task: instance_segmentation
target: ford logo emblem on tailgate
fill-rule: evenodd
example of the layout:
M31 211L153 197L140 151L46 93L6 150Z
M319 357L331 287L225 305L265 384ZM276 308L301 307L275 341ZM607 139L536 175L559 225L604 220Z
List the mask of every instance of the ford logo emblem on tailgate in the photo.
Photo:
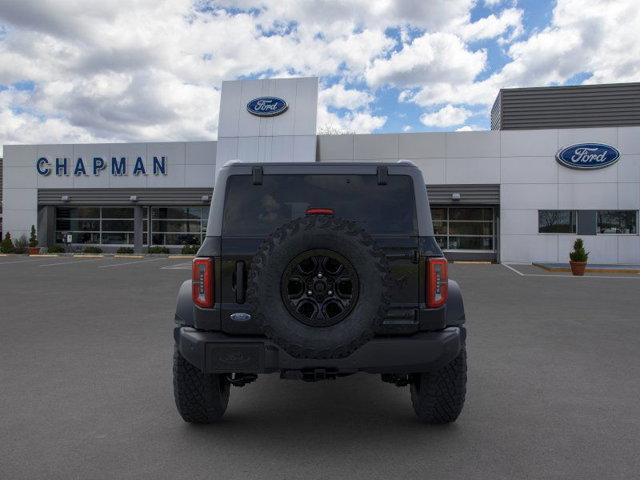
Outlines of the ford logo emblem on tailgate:
M231 313L230 318L231 320L239 322L245 322L251 320L252 316L248 313L242 312Z
M276 116L282 114L287 110L288 106L285 100L277 97L260 97L252 100L247 104L247 109L249 113L258 116Z
M608 145L596 143L585 143L574 145L564 148L557 153L556 158L559 163L569 168L590 170L604 168L613 164L618 161L620 154L616 148Z

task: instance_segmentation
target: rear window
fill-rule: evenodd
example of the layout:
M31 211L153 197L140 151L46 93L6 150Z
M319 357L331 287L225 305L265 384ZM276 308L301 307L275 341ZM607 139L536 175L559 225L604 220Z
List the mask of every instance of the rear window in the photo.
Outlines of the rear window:
M412 178L406 175L388 175L386 185L377 185L377 175L264 175L262 185L253 185L251 175L233 175L228 179L223 222L223 234L230 236L263 236L295 218L303 216L308 208L329 208L334 210L336 217L356 221L371 234L417 234L417 225Z

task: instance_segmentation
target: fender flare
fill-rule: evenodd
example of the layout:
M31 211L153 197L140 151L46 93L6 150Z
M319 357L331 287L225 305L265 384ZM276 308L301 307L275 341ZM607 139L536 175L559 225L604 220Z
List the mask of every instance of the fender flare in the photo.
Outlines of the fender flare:
M175 315L175 321L178 326L194 326L194 306L192 298L192 280L186 280L181 285L178 293L176 310Z
M464 324L466 320L461 290L457 282L453 280L448 280L448 294L446 314L446 326L459 326Z

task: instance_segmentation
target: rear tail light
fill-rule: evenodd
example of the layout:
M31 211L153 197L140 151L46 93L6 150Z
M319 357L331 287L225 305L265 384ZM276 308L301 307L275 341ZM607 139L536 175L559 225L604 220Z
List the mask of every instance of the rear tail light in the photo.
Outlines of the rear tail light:
M444 258L429 258L427 261L427 305L431 308L436 308L445 304L448 296L448 261Z
M192 266L192 298L194 303L201 308L212 308L214 303L213 293L214 289L213 280L213 270L214 266L213 259L209 258L194 258Z
M306 215L334 215L334 210L330 208L308 208L305 212Z

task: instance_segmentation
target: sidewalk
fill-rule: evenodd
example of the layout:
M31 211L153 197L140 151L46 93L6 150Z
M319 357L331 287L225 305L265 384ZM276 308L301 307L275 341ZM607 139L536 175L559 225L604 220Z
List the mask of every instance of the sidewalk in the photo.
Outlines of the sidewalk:
M587 264L586 272L595 273L635 273L640 274L640 264ZM537 262L531 263L535 266L551 272L569 272L571 271L569 263Z

